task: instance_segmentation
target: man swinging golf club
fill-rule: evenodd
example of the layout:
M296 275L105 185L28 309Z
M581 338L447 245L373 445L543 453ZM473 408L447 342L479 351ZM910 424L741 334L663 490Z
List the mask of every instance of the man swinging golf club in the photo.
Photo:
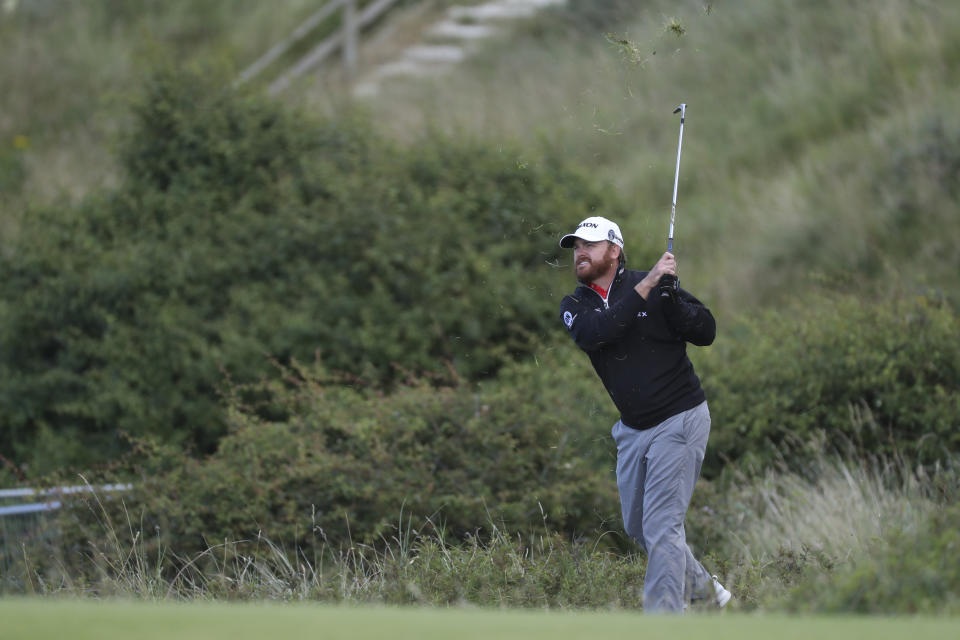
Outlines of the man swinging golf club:
M644 610L652 612L682 612L690 601L709 597L722 608L732 595L696 560L686 542L684 520L703 461L710 428L710 416L704 392L686 352L686 342L703 347L712 343L716 332L715 320L705 305L677 285L677 263L669 249L648 272L625 269L624 238L617 224L603 217L588 217L560 240L560 247L573 249L575 273L580 286L560 303L561 318L572 339L587 355L621 415L611 432L617 446L616 473L625 530L647 553L648 562L644 585ZM673 222L671 218L670 246L672 250Z

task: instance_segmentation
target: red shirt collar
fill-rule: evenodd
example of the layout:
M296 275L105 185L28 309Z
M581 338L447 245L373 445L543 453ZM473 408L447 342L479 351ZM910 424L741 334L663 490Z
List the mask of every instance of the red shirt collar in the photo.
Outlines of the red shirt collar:
M601 287L591 282L592 283L587 283L587 287L588 286L599 294L605 301L607 297L608 290Z

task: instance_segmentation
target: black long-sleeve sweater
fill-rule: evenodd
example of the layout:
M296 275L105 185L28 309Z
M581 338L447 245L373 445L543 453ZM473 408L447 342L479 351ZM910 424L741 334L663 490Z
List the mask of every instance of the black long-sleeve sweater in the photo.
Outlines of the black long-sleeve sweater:
M655 288L645 301L634 288L648 273L621 268L610 287L606 300L595 290L582 283L572 295L565 296L560 305L561 317L574 342L586 352L618 410L625 425L638 429L650 428L672 416L699 405L706 399L700 382L686 353L686 342L702 347L712 344L716 333L715 321L708 308L687 291L680 289L674 300L660 297Z

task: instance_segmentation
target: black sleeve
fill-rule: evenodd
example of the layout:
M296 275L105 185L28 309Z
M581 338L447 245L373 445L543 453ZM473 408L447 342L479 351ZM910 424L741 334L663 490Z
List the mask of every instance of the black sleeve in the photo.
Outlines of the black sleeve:
M708 308L690 293L681 288L672 301L663 300L663 313L669 325L682 339L697 346L707 346L713 343L716 335L716 325L715 320Z
M631 290L618 302L606 309L599 308L573 295L566 296L561 303L561 318L569 333L577 345L585 351L592 351L622 339L631 326L633 320L646 306L646 302L635 290Z

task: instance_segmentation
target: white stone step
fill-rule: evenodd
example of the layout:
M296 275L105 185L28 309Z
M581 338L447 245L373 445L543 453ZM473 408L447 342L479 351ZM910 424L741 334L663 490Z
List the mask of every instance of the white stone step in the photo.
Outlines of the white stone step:
M404 59L422 63L458 63L465 59L466 53L462 47L451 45L418 45L409 47L402 52L401 57Z
M500 30L490 25L484 24L466 24L451 20L443 20L434 24L427 30L426 35L431 37L467 40L476 40L492 36Z
M381 65L371 72L366 79L354 85L353 93L359 97L375 97L379 92L381 82L390 78L415 77L425 77L444 72L467 57L470 43L498 33L501 29L491 22L530 17L539 10L549 6L562 4L567 0L493 0L482 4L466 6L455 6L447 9L447 17L428 28L423 35L428 38L443 38L460 40L465 46L446 44L422 44L409 47L401 52L394 61Z
M495 20L504 20L527 17L548 6L560 4L565 0L497 0L483 4L470 6L456 6L448 8L448 15L455 20L472 20L481 22Z
M352 91L353 95L358 98L365 98L367 99L374 98L379 94L380 88L379 82L373 79L368 79L355 84Z
M436 69L431 66L408 59L403 59L379 66L373 73L374 79L382 79L390 77L405 76L427 76L436 72Z

